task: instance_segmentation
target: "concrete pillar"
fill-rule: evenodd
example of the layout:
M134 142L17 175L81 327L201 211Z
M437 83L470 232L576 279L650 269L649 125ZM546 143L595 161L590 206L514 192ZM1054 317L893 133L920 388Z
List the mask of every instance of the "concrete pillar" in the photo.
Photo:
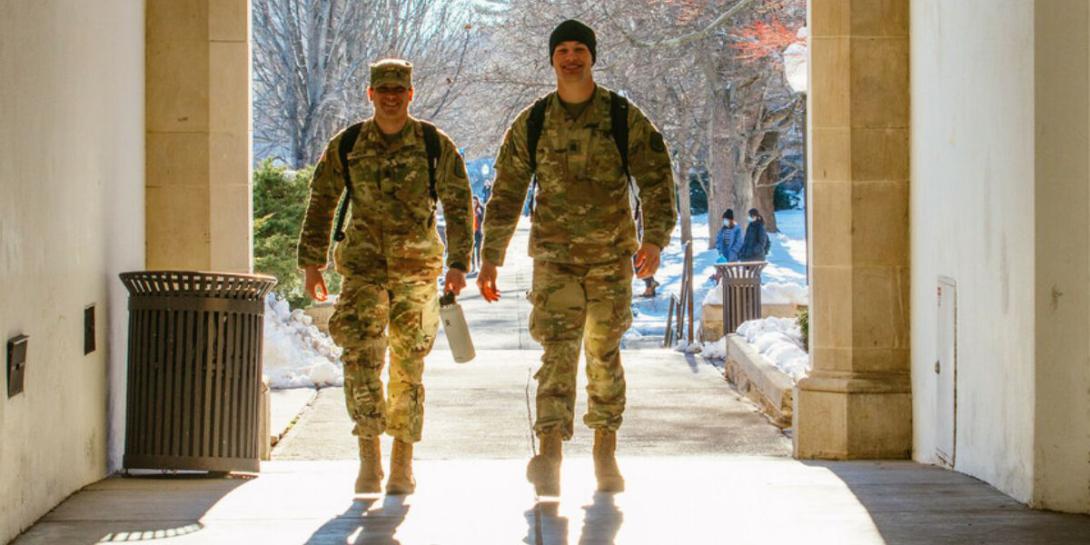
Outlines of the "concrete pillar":
M245 272L252 271L252 239L249 0L146 0L146 265L152 269L188 269Z
M810 0L811 92L809 96L811 190L809 195L811 260L811 340L812 374L798 384L795 415L795 456L801 458L908 458L912 448L912 408L909 353L909 0Z

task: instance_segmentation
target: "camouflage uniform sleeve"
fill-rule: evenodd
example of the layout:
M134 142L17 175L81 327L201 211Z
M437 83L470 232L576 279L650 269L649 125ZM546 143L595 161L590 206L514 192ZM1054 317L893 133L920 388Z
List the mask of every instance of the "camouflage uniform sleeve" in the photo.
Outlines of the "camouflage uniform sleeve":
M340 140L339 135L330 142L316 166L309 185L310 189L309 199L297 249L299 268L315 265L322 267L327 265L331 230L338 205L344 186L342 166L337 152L338 144Z
M677 221L676 191L671 162L662 135L637 107L629 107L629 163L630 173L638 185L643 221L643 241L664 248L669 242L671 233Z
M467 271L471 258L473 239L472 193L463 157L459 154L453 142L444 135L442 139L443 147L437 172L436 191L441 201L446 222L447 246L447 267Z
M517 226L525 201L531 177L527 147L527 128L528 108L519 115L507 131L495 164L496 176L486 208L483 234L482 260L497 265L503 264L509 242Z

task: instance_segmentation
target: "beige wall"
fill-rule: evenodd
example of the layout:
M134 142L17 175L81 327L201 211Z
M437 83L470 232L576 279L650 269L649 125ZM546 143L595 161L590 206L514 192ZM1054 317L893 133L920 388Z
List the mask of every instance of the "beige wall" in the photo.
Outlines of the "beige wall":
M147 268L252 272L252 237L249 6L249 0L147 0L146 36L147 98Z
M0 332L5 340L19 333L31 336L25 394L7 399L5 378L0 394L0 543L5 543L76 489L99 479L119 463L123 399L125 297L116 273L143 266L144 32L142 3L129 0L0 0L0 165ZM97 352L83 356L82 316L85 305L97 304Z
M1036 409L1033 506L1049 509L1090 513L1090 5L1084 0L1037 0L1035 9L1036 139L1035 221L1036 257Z

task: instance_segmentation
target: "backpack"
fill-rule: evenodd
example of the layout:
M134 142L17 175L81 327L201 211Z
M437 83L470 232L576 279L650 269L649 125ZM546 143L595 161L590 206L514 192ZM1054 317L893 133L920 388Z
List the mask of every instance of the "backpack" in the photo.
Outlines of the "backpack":
M354 146L364 122L360 122L349 127L345 130L338 147L338 155L341 163L345 188L345 194L339 208L336 220L334 235L334 240L338 242L345 240L343 227L352 194L352 185L347 156ZM424 121L419 121L422 127L429 174L429 193L433 202L438 200L436 188L436 172L441 150L437 128L431 123Z
M527 147L529 155L529 165L532 173L531 184L531 191L534 198L531 204L531 215L536 207L537 177L536 172L537 160L537 148L544 125L546 110L551 95L547 95L534 102L527 120ZM614 92L610 91L610 105L611 133L616 146L621 157L623 170L627 181L631 184L628 156L628 100ZM635 214L640 212L640 203L637 198Z

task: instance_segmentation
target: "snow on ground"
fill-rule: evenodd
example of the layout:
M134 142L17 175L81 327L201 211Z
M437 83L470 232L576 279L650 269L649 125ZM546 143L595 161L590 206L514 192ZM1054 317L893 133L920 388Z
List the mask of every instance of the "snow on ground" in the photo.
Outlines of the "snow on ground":
M781 318L771 317L766 319L748 321L739 326L738 333L772 364L797 381L809 372L810 362L808 354L804 351L801 331L796 318Z
M808 300L806 261L805 210L784 210L776 213L777 226L781 232L769 235L772 242L767 264L762 274L762 301L771 304L806 304ZM662 263L655 277L660 284L656 298L645 299L637 296L645 290L643 281L635 278L633 286L635 297L633 303L634 319L632 328L625 336L626 344L644 337L662 338L669 308L670 295L679 295L684 262L680 225L675 228L669 246L662 251ZM721 301L721 291L709 278L714 276L718 253L714 248L709 249L708 214L701 214L692 217L694 253L694 302ZM694 306L694 320L700 320L702 306Z
M335 345L331 338L312 324L312 318L299 309L291 310L287 301L270 294L266 299L263 356L264 375L273 389L337 386L343 385L343 366L340 360L341 349Z
M808 374L810 367L809 355L803 349L803 342L800 328L796 319L771 317L763 319L748 321L739 326L737 333L770 363L796 381ZM702 357L713 360L726 360L726 337L718 341L704 343L700 350Z

